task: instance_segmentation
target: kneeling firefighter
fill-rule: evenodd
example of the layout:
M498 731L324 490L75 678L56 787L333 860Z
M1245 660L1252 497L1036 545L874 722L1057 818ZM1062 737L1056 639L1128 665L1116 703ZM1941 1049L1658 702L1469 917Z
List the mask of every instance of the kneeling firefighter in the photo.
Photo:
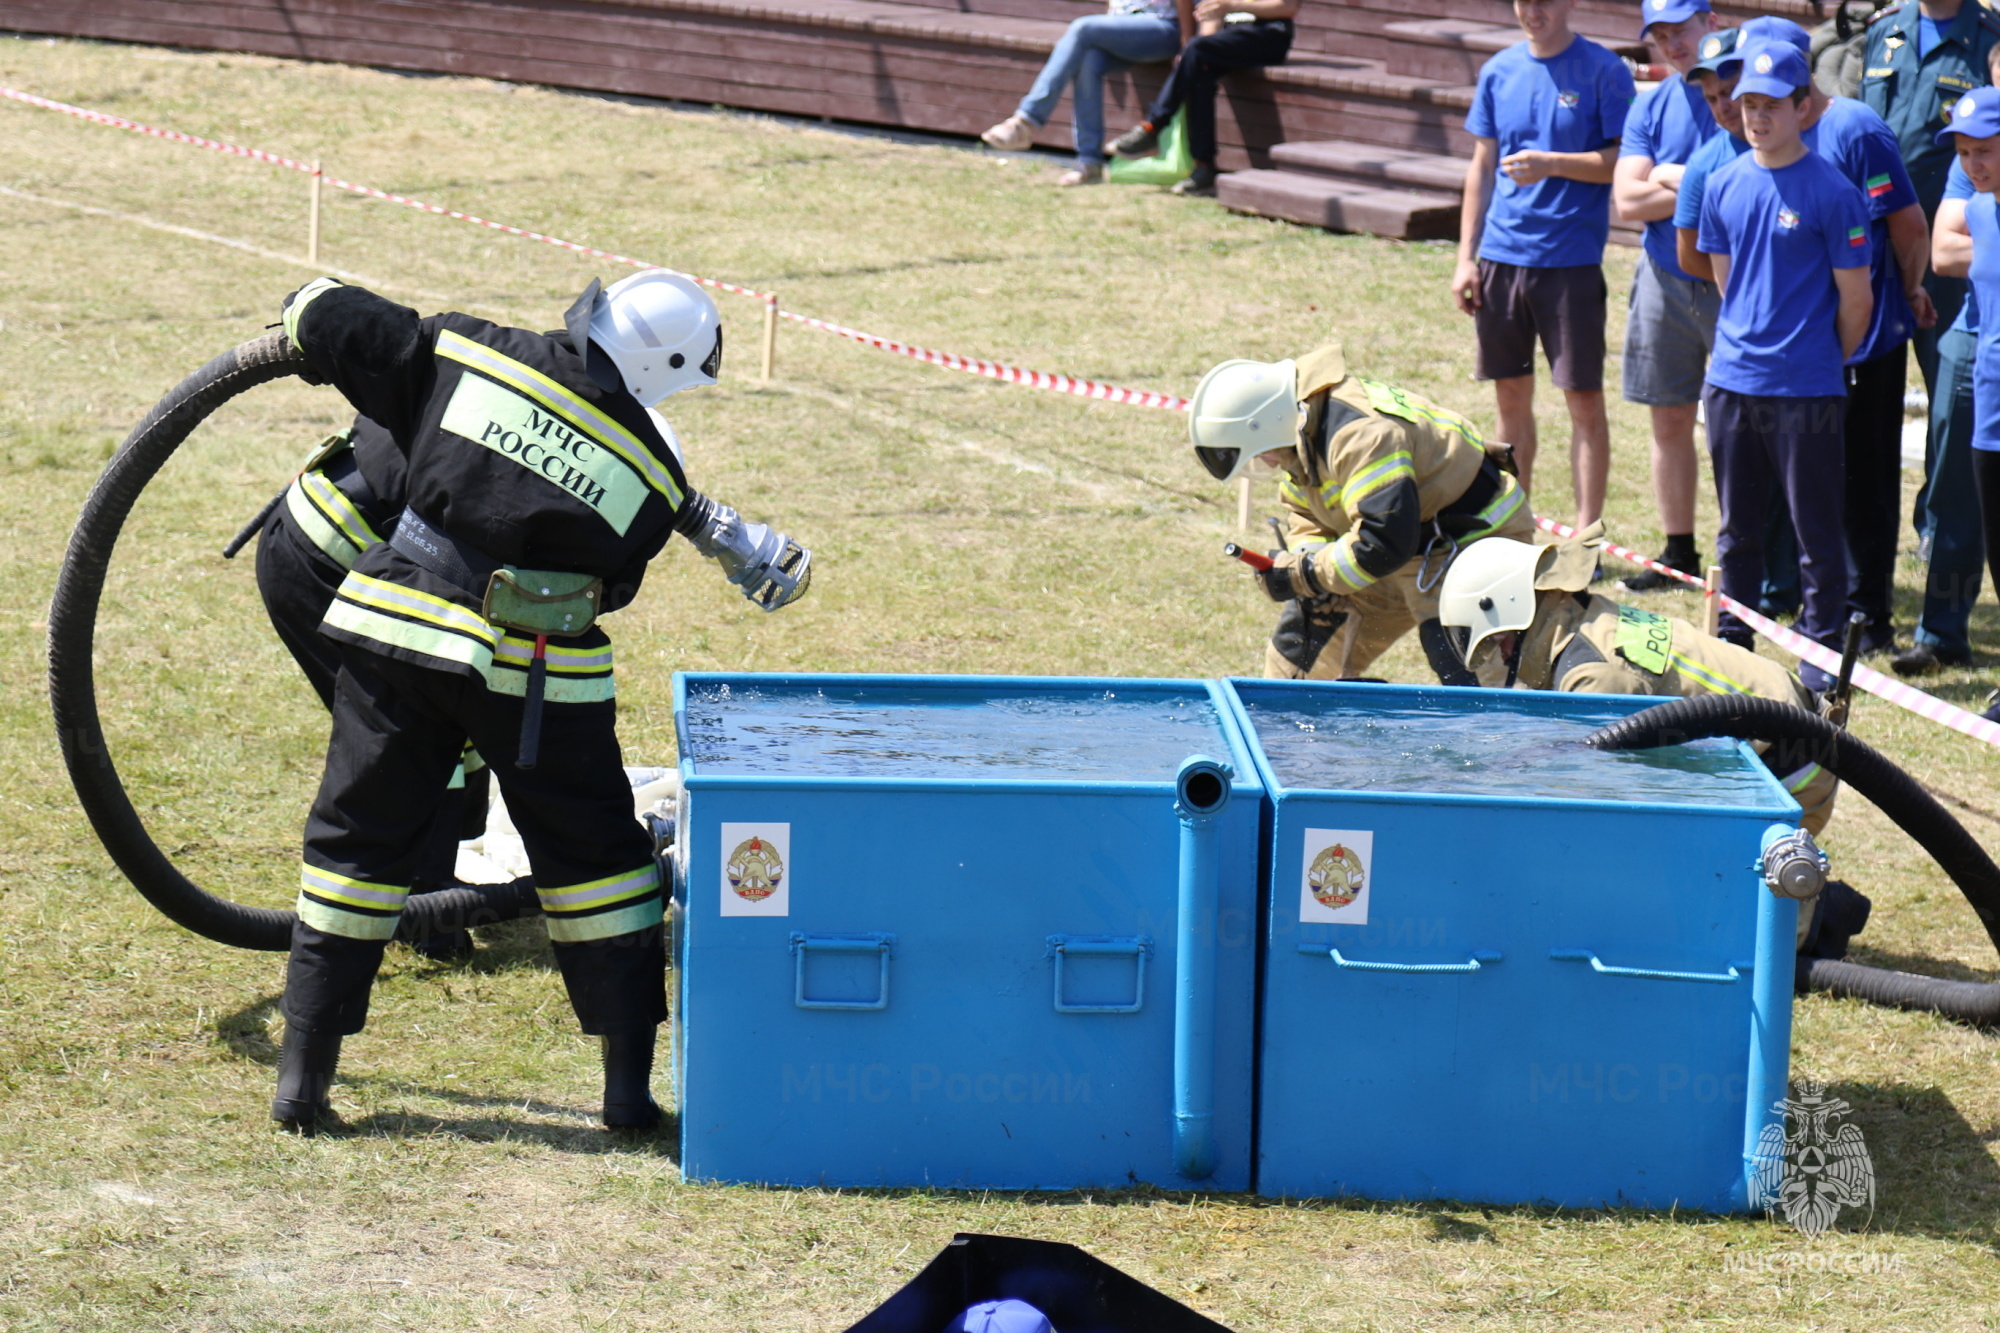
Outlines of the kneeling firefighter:
M403 507L407 463L395 440L378 424L361 415L352 425L318 444L293 482L268 511L257 534L256 582L272 626L324 705L331 711L340 661L337 646L319 630L341 584L361 553L392 534ZM489 773L477 752L468 747L438 808L423 863L412 873L411 895L454 886L457 843L482 832L489 802ZM464 956L474 947L469 931L408 939L412 947L426 956L443 959Z
M543 335L454 312L426 318L362 289L321 277L286 299L283 328L315 373L388 434L406 462L405 507L388 539L360 550L319 627L338 652L327 768L306 827L300 897L283 1001L287 1024L272 1118L304 1130L332 1115L327 1097L343 1037L362 1030L373 978L424 855L427 835L466 743L499 760L491 765L526 847L557 962L584 1033L603 1037L606 1126L649 1127L661 1115L648 1091L657 1025L665 1018L662 888L648 837L634 819L615 732L611 644L596 620L633 600L648 562L680 531L759 607L773 611L807 591L811 555L795 542L693 491L652 404L680 389L716 382L722 350L719 312L691 279L653 269L604 289L594 280L568 312L565 330Z
M1437 621L1437 584L1454 549L1491 534L1526 537L1535 531L1525 493L1511 474L1506 446L1487 447L1471 422L1404 389L1348 374L1340 345L1331 343L1293 362L1226 361L1210 370L1197 388L1190 417L1190 438L1201 465L1220 482L1238 478L1255 458L1282 470L1281 495L1292 516L1287 550L1270 552L1271 566L1256 573L1267 595L1284 605L1266 653L1266 677L1325 679L1357 676L1404 634L1416 626L1433 670L1450 683L1459 669L1446 650Z
M1439 615L1454 653L1483 687L1689 698L1707 694L1749 695L1791 704L1818 714L1820 701L1790 669L1678 620L1588 592L1603 541L1603 525L1596 522L1568 541L1543 546L1499 537L1479 541L1460 551L1443 577ZM1800 904L1798 950L1824 957L1843 957L1847 941L1865 926L1870 900L1837 880ZM1765 763L1803 809L1802 826L1813 836L1822 833L1833 813L1839 780L1811 759L1760 746Z

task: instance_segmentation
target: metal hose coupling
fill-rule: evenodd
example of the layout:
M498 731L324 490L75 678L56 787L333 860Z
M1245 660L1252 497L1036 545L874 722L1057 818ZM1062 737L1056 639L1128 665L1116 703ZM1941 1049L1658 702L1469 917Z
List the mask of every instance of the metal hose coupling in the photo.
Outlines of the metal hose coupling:
M703 556L716 560L731 584L740 588L747 599L769 613L804 596L811 582L811 552L789 536L760 523L747 523L734 508L697 494L689 494L675 528L689 538Z
M1764 882L1775 896L1800 900L1811 898L1825 888L1830 872L1829 859L1806 830L1773 826L1765 835L1761 859Z

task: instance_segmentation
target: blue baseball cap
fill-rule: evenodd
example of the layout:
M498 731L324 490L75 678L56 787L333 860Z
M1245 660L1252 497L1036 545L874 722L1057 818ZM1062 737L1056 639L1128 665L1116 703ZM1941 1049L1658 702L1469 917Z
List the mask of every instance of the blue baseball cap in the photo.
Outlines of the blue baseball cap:
M1811 38L1807 30L1791 20L1773 16L1763 16L1745 22L1739 30L1737 49L1742 52L1753 46L1768 42L1782 42L1792 46L1803 55L1809 53ZM1718 67L1717 72L1728 78L1728 70Z
M1961 97L1946 110L1947 124L1934 137L1940 146L1952 147L1955 135L1984 139L2000 134L2000 87L1988 85L1977 89Z
M1698 51L1699 57L1695 65L1690 68L1687 77L1691 82L1702 72L1719 73L1719 66L1732 60L1739 44L1740 29L1723 29L1711 33L1703 39Z
M1681 22L1697 14L1713 12L1709 0L1641 0L1642 22L1640 37L1643 40L1648 29L1655 24Z
M1788 99L1812 81L1804 53L1786 43L1767 41L1741 49L1738 57L1745 69L1731 96L1739 100L1748 93Z

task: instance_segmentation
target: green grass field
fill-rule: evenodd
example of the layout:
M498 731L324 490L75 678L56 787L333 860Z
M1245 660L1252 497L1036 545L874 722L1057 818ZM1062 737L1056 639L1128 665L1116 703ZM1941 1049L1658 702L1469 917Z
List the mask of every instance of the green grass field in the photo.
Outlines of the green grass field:
M1237 1329L1956 1329L2000 1326L2000 1062L1993 1036L1823 997L1799 1002L1792 1067L1853 1102L1878 1170L1877 1206L1816 1241L1761 1219L1134 1194L1021 1196L764 1190L683 1185L668 1142L615 1142L595 1128L595 1049L578 1036L534 922L490 931L472 964L440 967L392 949L368 1032L349 1042L336 1104L356 1133L301 1142L267 1124L282 959L223 950L165 923L115 873L76 808L56 752L42 676L46 608L70 523L105 457L158 396L212 354L258 333L305 278L305 181L294 173L0 104L0 805L0 1329L539 1329L838 1330L880 1301L961 1228L1070 1239ZM1138 189L1050 190L1051 163L474 81L82 43L0 39L0 81L135 119L312 159L351 179L781 294L788 307L930 346L1184 394L1216 359L1287 355L1339 336L1355 365L1491 422L1490 396L1469 380L1469 331L1448 300L1449 250L1309 232ZM627 756L671 760L670 675L679 668L1201 675L1256 672L1271 610L1217 547L1234 532L1234 505L1187 458L1178 416L995 385L786 326L774 384L754 378L760 308L723 296L731 353L724 385L672 402L698 485L808 541L821 561L810 600L765 618L684 550L657 562L639 601L615 620ZM122 543L100 625L99 671L112 750L162 845L200 880L244 901L286 905L326 726L263 618L247 559L224 564L217 550L345 414L335 395L287 380L224 410L150 488ZM550 328L589 276L617 273L548 247L349 195L328 195L323 261L409 303ZM1840 871L1877 901L1862 959L1991 981L2000 967L1957 890L1877 813L1849 794L1828 841ZM1853 727L1929 783L1988 847L2000 847L2000 754L1868 698ZM1654 546L1643 414L1614 406L1613 535ZM1929 687L1973 708L1993 682L2000 623L1989 600L1976 615L1977 661ZM1568 511L1557 395L1544 390L1543 511ZM1660 851L1607 848L1601 865L1553 868L1622 886ZM1921 570L1904 563L1899 619L1912 622ZM1399 680L1422 675L1410 644L1383 664ZM1622 291L1632 252L1613 252L1608 271Z

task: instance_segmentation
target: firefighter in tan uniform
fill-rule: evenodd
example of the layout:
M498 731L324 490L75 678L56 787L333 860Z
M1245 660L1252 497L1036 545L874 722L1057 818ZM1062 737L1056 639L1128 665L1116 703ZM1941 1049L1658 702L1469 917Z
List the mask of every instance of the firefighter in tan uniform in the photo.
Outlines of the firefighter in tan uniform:
M1487 539L1462 549L1444 576L1439 599L1441 621L1455 654L1485 687L1682 698L1708 694L1744 694L1787 702L1817 713L1820 701L1790 669L1706 633L1687 622L1626 605L1587 592L1603 541L1601 522L1560 544L1539 545L1504 539ZM1799 768L1773 773L1803 809L1802 826L1817 838L1833 814L1838 784L1832 773L1810 761ZM1817 898L1800 903L1799 948L1804 951L1815 931L1841 933L1841 945L1866 922L1866 898L1840 884L1842 902L1824 907L1854 929L1838 932L1834 921L1818 921Z
M1291 515L1288 549L1272 552L1273 567L1257 574L1267 594L1284 606L1266 654L1266 677L1331 679L1357 676L1414 626L1434 670L1450 681L1455 669L1437 621L1437 587L1454 550L1489 534L1526 538L1534 531L1526 494L1503 466L1504 446L1490 453L1477 429L1463 417L1400 388L1347 373L1341 348L1331 343L1293 362L1227 361L1210 370L1197 388L1190 417L1190 438L1202 466L1219 481L1234 480L1257 458L1284 471L1280 492Z

